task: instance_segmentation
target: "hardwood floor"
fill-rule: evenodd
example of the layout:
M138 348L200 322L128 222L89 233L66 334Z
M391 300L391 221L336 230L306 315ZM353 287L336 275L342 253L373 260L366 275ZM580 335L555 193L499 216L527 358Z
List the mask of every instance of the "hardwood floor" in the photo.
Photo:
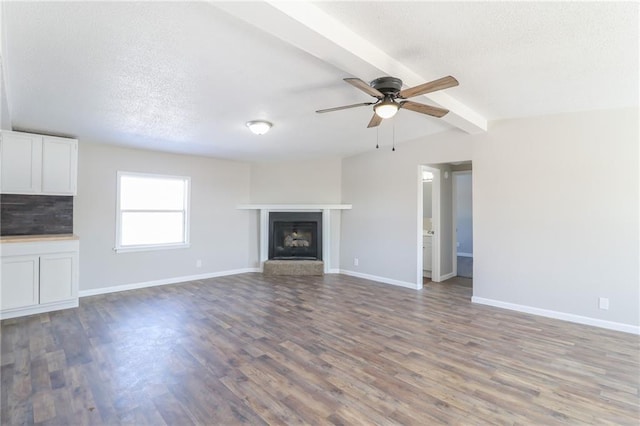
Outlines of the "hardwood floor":
M492 424L639 424L639 337L470 303L471 287L465 278L427 285L421 292L340 275L317 277L266 277L261 274L246 274L209 280L82 298L80 308L2 321L1 397L1 424L99 425L104 424L161 425L216 424Z

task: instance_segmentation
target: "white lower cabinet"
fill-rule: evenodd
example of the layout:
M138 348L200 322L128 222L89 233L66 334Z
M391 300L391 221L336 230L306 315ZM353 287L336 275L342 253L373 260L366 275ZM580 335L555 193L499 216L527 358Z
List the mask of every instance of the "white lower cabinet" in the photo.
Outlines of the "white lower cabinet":
M39 303L44 303L57 302L73 298L74 294L74 271L77 261L77 255L74 253L62 253L45 255L40 257L40 285L39 292L40 298Z
M14 308L19 308L38 304L39 270L39 256L3 256L1 264L2 268L1 273L1 293L0 306L2 310Z
M63 241L15 243L2 243L0 317L3 319L74 307L78 307L78 274L79 240Z

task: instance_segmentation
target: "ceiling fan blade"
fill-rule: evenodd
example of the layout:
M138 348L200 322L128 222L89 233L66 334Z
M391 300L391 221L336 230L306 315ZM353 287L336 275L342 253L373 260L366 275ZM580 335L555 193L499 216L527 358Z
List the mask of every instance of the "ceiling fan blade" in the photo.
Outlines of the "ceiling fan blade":
M375 102L370 102L368 103L361 103L343 106L325 109L315 111L317 112L315 113L324 113L336 111L346 109L358 107L363 106L373 105L374 103Z
M368 128L376 127L380 125L383 119L380 117L374 112L373 116L369 123L367 127Z
M370 95L380 99L384 98L384 94L372 87L364 81L358 78L345 78L344 81L348 83Z
M448 76L440 79L429 82L410 88L401 91L398 95L398 97L404 99L409 98L428 93L456 86L460 83L452 76Z
M400 107L417 112L440 118L447 114L449 110L419 103L410 101L404 101L399 103Z

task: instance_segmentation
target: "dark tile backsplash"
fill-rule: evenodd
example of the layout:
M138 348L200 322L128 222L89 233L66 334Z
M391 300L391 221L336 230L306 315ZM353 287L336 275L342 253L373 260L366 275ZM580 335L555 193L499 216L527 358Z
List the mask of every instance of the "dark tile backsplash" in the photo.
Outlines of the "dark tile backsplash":
M73 234L73 196L18 195L10 194L1 194L0 199L0 236L24 235L59 234Z

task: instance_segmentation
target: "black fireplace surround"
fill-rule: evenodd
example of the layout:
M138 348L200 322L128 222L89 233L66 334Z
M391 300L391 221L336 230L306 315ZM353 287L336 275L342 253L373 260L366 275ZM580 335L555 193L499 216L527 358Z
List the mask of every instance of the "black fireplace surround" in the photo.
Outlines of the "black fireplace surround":
M322 212L269 212L269 249L268 256L270 260L322 260Z

